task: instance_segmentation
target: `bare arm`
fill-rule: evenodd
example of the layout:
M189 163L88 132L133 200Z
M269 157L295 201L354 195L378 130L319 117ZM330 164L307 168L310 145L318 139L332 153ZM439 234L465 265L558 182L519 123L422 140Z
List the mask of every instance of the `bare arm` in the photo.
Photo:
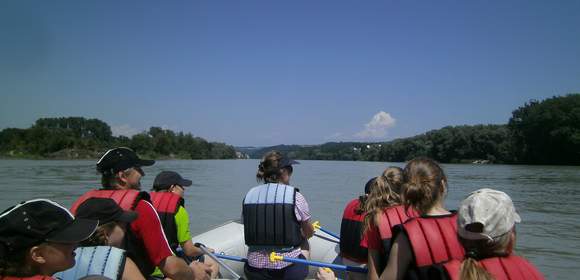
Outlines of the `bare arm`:
M311 223L309 218L309 220L303 221L301 222L301 226L302 232L305 238L307 239L311 238L314 234L314 228Z
M122 276L122 280L145 280L144 276L141 273L137 266L131 259L127 257L125 261L125 264Z
M368 270L368 275L367 279L372 280L378 280L380 275L382 271L380 271L379 267L381 264L382 255L381 254L378 250L369 248L367 256L368 256L368 266L367 264ZM380 221L380 215L376 214L373 217L373 226L379 225L382 221ZM369 239L372 238L373 237L369 237ZM371 241L369 240L369 244Z
M185 254L186 255L190 257L196 257L203 254L203 252L200 248L196 247L192 241L193 240L188 240L180 244Z
M379 273L381 273L381 271L379 271L379 268L381 256L378 250L370 249L368 251L368 266L367 264L368 270L368 275L367 279L372 280L378 280L379 278Z
M411 250L408 238L403 234L399 234L396 238L391 248L390 254L387 266L381 275L380 280L398 280L403 279L411 263L412 259Z
M165 276L174 280L209 279L209 277L205 278L201 277L196 273L194 277L194 272L181 258L174 256L169 256L162 261L159 265L160 270L162 271Z

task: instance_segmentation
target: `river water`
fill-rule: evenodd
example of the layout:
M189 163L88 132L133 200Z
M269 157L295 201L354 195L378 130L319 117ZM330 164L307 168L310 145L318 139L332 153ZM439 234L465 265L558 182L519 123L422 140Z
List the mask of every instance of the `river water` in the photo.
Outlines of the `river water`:
M448 209L457 209L460 201L471 191L484 187L488 187L508 192L522 218L522 222L517 228L518 235L516 252L532 261L550 279L577 279L580 261L580 220L577 213L580 209L580 167L547 166L479 165L450 164L443 166L449 178L449 192L446 202ZM146 175L142 180L142 188L149 191L155 174L163 170L173 170L194 181L193 185L186 190L186 206L190 214L192 235L200 233L226 221L239 218L242 198L249 188L256 185L255 174L258 160L173 160L169 161L158 161L154 166L145 168ZM0 160L0 211L20 201L35 198L49 198L69 207L76 198L89 189L99 187L99 177L95 170L95 161L13 160ZM347 202L361 194L366 180L380 174L384 168L390 165L402 166L402 163L311 161L303 161L295 167L291 183L299 188L309 202L314 219L319 220L329 230L339 232L342 211Z

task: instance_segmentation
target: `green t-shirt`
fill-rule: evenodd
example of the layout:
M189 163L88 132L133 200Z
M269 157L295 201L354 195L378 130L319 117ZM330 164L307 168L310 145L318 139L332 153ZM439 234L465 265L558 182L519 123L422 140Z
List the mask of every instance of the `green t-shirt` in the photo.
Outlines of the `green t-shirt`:
M192 239L191 236L189 226L189 215L187 211L183 206L179 206L179 207L175 215L175 221L177 228L177 239L180 244ZM161 271L157 266L154 271L151 275L153 276L164 277Z
M189 216L187 210L182 206L180 206L175 216L175 220L177 227L177 239L180 244L189 240L191 240L191 236L189 226Z

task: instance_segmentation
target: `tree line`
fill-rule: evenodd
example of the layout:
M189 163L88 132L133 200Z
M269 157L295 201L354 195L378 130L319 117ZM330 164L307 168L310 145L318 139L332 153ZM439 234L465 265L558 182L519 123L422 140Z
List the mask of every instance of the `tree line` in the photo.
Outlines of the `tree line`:
M291 145L281 145L248 151L250 157L259 158L266 152L272 149L280 150L297 159L330 160L351 160L401 162L420 156L427 156L444 163L455 163L480 161L495 163L542 164L580 165L580 94L570 94L563 96L557 96L541 101L533 100L514 110L507 124L499 125L476 125L448 126L419 135L381 143L335 142L309 146Z
M210 142L200 137L196 137L189 133L176 132L158 127L152 127L131 137L121 136L113 136L110 126L106 123L97 119L88 119L81 117L64 117L60 118L40 118L29 128L24 129L14 128L8 128L0 131L0 155L5 157L34 158L95 158L111 147L120 146L130 147L143 156L154 158L209 159L221 159L236 158L236 153L234 147L223 143Z

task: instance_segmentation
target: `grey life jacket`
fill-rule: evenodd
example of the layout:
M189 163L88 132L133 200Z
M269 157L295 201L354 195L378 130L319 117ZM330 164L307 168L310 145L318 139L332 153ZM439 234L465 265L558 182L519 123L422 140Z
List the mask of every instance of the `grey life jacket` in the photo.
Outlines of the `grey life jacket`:
M75 258L76 262L75 266L65 271L60 272L54 275L55 279L70 280L76 280L88 276L102 276L114 280L121 280L124 269L126 256L125 254L125 250L109 246L97 246L93 247L80 247L75 250L76 255Z
M252 188L247 194L243 202L242 214L244 225L245 241L246 245L250 246L250 250L269 249L273 250L298 247L302 243L303 239L300 222L297 219L295 213L295 205L296 193L298 189L287 185L275 183L269 183Z

